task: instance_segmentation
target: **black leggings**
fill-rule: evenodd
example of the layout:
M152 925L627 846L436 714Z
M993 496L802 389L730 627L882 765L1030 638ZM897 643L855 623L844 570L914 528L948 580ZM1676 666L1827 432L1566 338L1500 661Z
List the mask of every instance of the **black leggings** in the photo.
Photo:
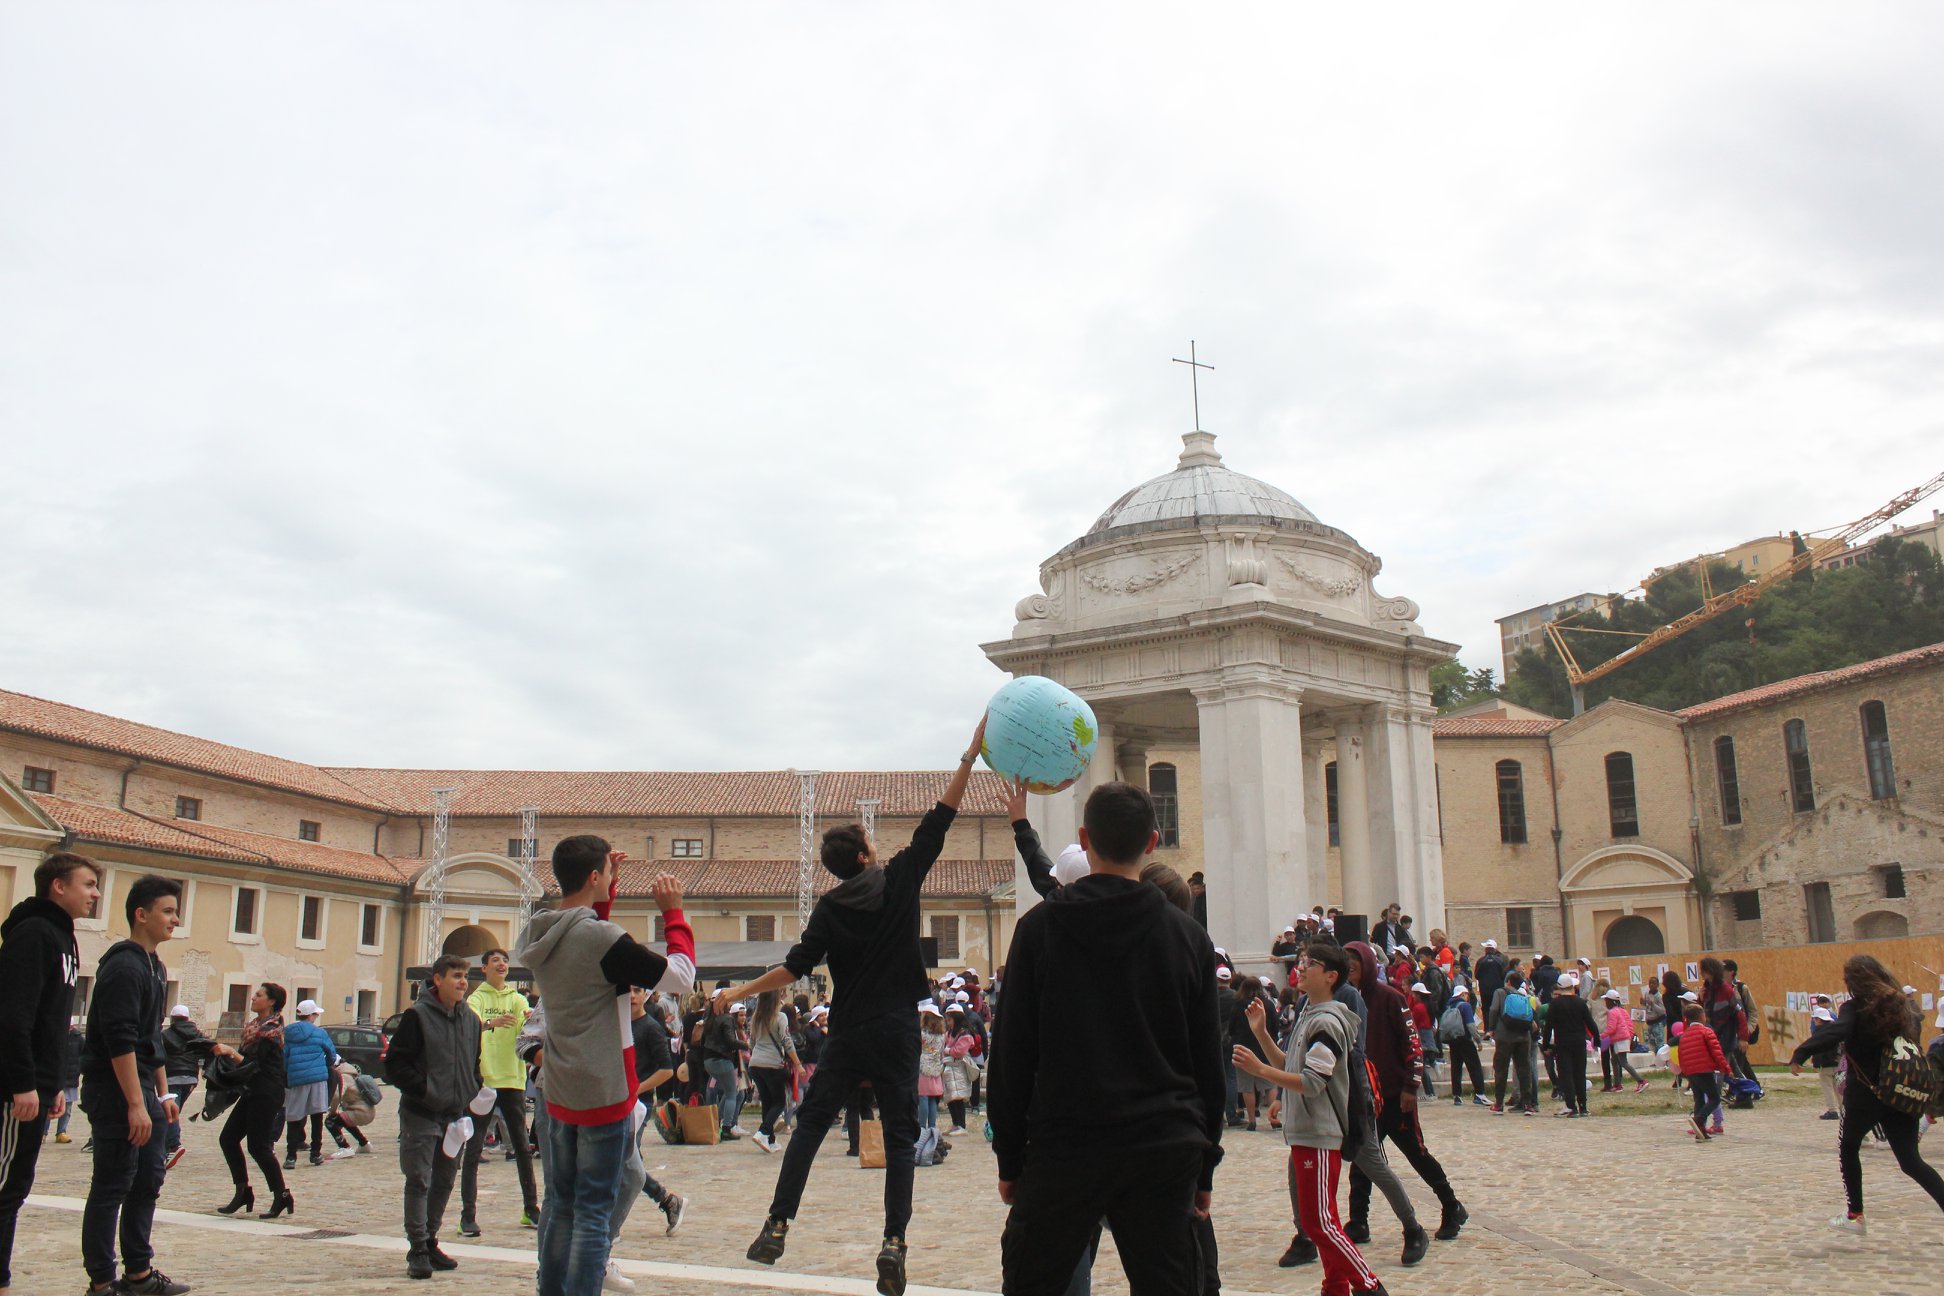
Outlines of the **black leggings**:
M965 1128L967 1106L966 1099L950 1100L948 1107L954 1128Z
M263 1174L267 1187L274 1193L285 1192L285 1183L276 1153L277 1134L283 1126L284 1098L281 1090L274 1094L249 1094L236 1103L218 1138L235 1186L246 1189L250 1182L244 1159L244 1144L247 1138L249 1154Z
M781 1120L785 1112L788 1081L788 1072L784 1068L758 1067L751 1066L750 1071L761 1099L761 1117L759 1132L766 1138L773 1138L777 1122Z
M286 1155L294 1157L305 1146L304 1119L287 1122ZM310 1126L309 1145L312 1155L321 1154L324 1116L321 1112L308 1116Z
M1944 1209L1944 1178L1920 1156L1916 1117L1890 1109L1878 1100L1859 1070L1852 1064L1845 1088L1839 1140L1839 1165L1851 1215L1863 1213L1862 1175L1859 1151L1862 1141L1873 1127L1881 1127L1902 1172L1924 1188L1939 1206Z
M1573 1039L1566 1042L1554 1052L1565 1104L1568 1110L1587 1111L1587 1056L1583 1039Z

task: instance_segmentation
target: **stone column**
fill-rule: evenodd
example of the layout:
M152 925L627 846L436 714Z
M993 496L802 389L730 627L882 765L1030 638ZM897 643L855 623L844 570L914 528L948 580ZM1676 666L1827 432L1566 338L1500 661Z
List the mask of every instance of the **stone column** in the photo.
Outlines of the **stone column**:
M1425 708L1386 704L1371 708L1368 745L1374 873L1383 904L1394 898L1414 918L1413 929L1421 942L1427 941L1430 928L1444 925L1443 881L1437 816L1435 767L1431 741L1431 713Z
M1101 720L1094 755L1086 770L1071 787L1049 796L1028 795L1028 813L1048 855L1055 861L1067 845L1078 842L1082 811L1086 797L1092 788L1117 778L1113 727ZM1023 860L1015 854L1015 916L1025 912L1040 900L1029 881Z
M1116 752L1118 776L1121 780L1147 789L1147 746L1145 741L1128 740L1120 743Z
M1204 848L1210 935L1237 960L1265 957L1279 928L1294 916L1306 877L1306 836L1302 788L1300 691L1265 673L1236 673L1214 686L1197 690L1203 793Z
M1304 884L1306 892L1299 900L1305 908L1321 904L1326 908L1334 901L1329 892L1328 857L1328 819L1325 748L1321 740L1305 740L1300 749L1304 792L1305 850Z
M1336 729L1339 848L1343 880L1343 911L1363 915L1372 926L1389 897L1379 895L1378 881L1372 874L1369 809L1366 774L1365 725L1361 713L1348 712L1336 717Z

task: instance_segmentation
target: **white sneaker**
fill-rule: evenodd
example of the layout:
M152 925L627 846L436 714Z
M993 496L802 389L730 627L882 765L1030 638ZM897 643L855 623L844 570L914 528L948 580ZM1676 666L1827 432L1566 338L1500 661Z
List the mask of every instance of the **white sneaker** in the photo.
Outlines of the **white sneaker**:
M968 1133L967 1129L962 1126L955 1126L947 1131L948 1136L957 1135L964 1135Z
M333 1161L355 1157L356 1153L353 1149L345 1148L334 1151L328 1159Z
M726 1132L736 1137L749 1137L749 1132L738 1125L732 1127Z
M774 1153L777 1149L777 1144L773 1136L768 1136L758 1133L751 1137L751 1143L768 1153Z
M602 1283L603 1290L623 1293L636 1291L636 1283L619 1270L616 1262L611 1259L607 1264Z
M1839 1231L1858 1236L1866 1236L1866 1227L1864 1219L1860 1217L1852 1218L1845 1213L1831 1218L1828 1222L1831 1227Z

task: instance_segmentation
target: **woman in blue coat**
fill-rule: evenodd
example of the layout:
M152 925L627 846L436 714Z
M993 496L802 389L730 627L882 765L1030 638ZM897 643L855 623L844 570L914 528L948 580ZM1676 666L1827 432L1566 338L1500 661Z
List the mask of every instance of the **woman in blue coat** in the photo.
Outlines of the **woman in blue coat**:
M315 1023L322 1009L314 1000L306 999L297 1004L297 1020L283 1031L286 1078L285 1119L288 1127L284 1169L294 1169L298 1152L304 1145L304 1125L307 1117L310 1123L309 1160L312 1165L322 1164L323 1120L333 1100L339 1057L327 1032Z

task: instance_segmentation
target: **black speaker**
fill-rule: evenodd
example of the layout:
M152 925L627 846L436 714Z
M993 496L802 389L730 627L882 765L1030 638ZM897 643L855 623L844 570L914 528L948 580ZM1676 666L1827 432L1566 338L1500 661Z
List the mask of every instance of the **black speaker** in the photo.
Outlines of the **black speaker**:
M1367 941L1369 937L1369 921L1366 915L1341 913L1335 918L1334 933L1340 946L1352 941Z
M920 936L921 958L926 967L931 968L938 966L938 941L936 937L926 936Z

